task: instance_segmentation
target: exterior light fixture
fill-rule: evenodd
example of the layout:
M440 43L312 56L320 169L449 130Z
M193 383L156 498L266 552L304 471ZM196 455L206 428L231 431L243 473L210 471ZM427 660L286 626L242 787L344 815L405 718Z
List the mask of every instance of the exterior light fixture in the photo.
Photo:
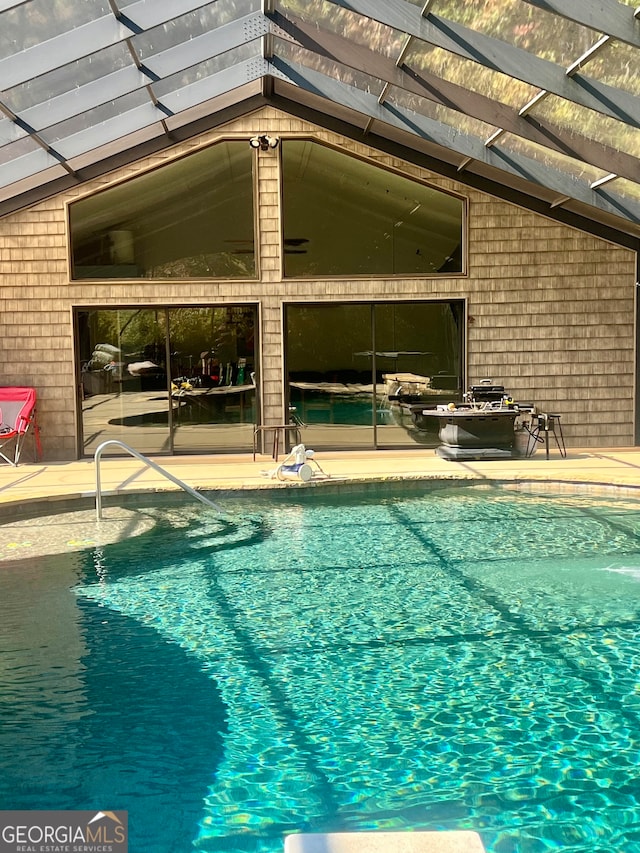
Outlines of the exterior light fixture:
M249 141L250 146L255 149L259 149L262 151L267 151L270 149L275 149L279 143L279 138L266 135L265 133L252 137Z

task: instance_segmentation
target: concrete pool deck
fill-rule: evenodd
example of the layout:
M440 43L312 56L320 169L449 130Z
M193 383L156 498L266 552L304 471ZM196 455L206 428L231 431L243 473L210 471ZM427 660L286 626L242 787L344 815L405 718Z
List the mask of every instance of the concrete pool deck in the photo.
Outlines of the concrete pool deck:
M611 487L640 488L640 448L570 449L565 460L554 450L547 461L543 450L529 459L459 462L440 459L431 448L413 450L363 451L318 451L315 458L333 483L422 479L582 484L593 487ZM33 502L70 500L95 497L96 471L93 459L67 462L22 463L17 467L0 465L0 520ZM195 490L255 489L304 485L299 483L284 483L264 475L277 465L270 456L258 456L255 461L250 453L167 457L148 457ZM100 467L103 494L167 491L176 491L178 487L136 458L103 456Z

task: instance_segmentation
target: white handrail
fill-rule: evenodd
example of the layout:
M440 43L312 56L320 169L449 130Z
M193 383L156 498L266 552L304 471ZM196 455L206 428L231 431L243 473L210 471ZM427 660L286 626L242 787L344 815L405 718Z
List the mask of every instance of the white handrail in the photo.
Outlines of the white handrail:
M100 462L103 450L109 446L117 446L125 450L131 455L162 475L201 502L221 513L225 512L215 503L206 498L195 490L123 442L118 440L108 440L99 445L94 454L94 459L96 466L96 512L98 521L102 520L102 496L100 472Z

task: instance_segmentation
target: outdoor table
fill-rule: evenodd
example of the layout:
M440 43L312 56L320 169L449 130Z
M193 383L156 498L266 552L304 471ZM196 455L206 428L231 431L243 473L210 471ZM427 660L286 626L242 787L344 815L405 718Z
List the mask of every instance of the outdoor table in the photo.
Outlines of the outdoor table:
M439 429L439 438L442 443L436 450L436 454L442 458L454 460L473 460L511 458L513 453L515 434L515 421L520 413L516 407L462 407L451 409L444 407L422 410L423 419L436 419Z

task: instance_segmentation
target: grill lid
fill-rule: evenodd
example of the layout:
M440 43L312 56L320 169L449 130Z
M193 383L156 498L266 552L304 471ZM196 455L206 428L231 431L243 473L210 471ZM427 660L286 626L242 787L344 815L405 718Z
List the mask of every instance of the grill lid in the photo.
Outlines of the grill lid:
M471 395L472 399L482 402L487 402L500 401L505 395L505 390L503 385L491 385L483 384L481 385L475 385L471 386Z

